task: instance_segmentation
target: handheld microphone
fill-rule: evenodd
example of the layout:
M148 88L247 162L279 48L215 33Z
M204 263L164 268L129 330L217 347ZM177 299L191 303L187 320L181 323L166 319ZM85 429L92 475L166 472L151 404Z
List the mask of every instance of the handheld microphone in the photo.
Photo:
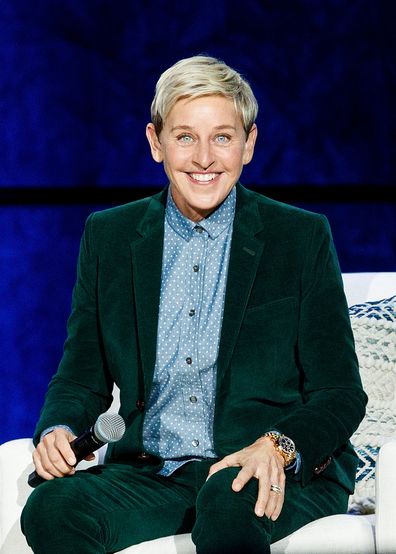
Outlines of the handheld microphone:
M115 442L121 439L125 431L125 423L122 417L117 413L111 413L105 412L100 415L94 425L72 441L70 445L76 458L76 465L89 454L95 451L105 444ZM28 476L28 484L34 488L46 480L39 475L35 470Z

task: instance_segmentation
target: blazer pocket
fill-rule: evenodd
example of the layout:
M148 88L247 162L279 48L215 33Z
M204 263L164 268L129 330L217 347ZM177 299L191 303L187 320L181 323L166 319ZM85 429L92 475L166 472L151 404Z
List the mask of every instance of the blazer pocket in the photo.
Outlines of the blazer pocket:
M271 302L246 308L245 316L242 323L241 330L241 339L245 336L250 340L255 339L259 340L262 336L261 333L270 334L278 334L281 326L286 325L287 328L290 324L295 328L298 319L297 308L297 297L286 297Z
M276 403L292 402L298 400L299 372L296 361L296 348L298 332L298 300L294 297L288 297L266 304L253 307L246 311L239 337L234 353L232 367L233 383L238 386L240 391L247 390L255 390L258 397L264 401L269 400Z

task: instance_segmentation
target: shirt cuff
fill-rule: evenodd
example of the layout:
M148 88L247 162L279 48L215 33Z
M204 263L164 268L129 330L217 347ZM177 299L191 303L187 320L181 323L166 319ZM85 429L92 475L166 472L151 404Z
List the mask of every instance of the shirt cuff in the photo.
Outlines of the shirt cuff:
M74 434L73 432L68 426L64 425L55 425L45 429L41 434L40 437L40 442L43 438L43 437L57 428L61 428L66 430L73 434Z
M300 471L302 463L300 454L297 450L296 455L296 457L293 463L286 467L285 470L286 471L294 470L295 475L296 474Z

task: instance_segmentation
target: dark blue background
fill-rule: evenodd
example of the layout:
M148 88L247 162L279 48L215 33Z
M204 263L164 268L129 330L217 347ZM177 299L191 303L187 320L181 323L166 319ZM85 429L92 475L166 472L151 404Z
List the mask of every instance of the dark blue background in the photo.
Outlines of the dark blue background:
M261 107L258 122L261 130L258 157L246 174L247 181L258 184L347 183L393 184L395 163L395 39L396 3L391 0L334 0L212 1L50 0L3 0L0 4L1 117L2 133L0 180L1 185L57 186L94 185L100 186L161 184L163 180L161 170L150 162L148 148L142 139L156 80L161 72L180 58L204 52L220 57L247 76L257 95Z
M61 357L79 242L85 219L92 210L114 205L123 189L123 201L131 200L165 184L162 168L151 160L144 133L156 81L162 71L182 57L203 53L218 56L247 76L259 100L259 136L255 158L243 174L243 183L301 206L326 214L330 220L343 272L396 270L396 205L388 199L395 183L396 122L395 1L343 0L206 1L199 2L108 0L3 0L0 4L0 316L0 354L1 398L5 415L0 431L0 442L32 434L48 381Z

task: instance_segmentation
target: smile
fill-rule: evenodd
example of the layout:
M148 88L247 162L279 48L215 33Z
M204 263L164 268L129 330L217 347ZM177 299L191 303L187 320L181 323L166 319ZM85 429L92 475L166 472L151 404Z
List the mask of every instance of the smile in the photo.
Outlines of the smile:
M191 172L190 177L193 179L200 182L209 182L216 178L219 175L216 173L209 173L201 174L203 173L198 174L192 173Z

